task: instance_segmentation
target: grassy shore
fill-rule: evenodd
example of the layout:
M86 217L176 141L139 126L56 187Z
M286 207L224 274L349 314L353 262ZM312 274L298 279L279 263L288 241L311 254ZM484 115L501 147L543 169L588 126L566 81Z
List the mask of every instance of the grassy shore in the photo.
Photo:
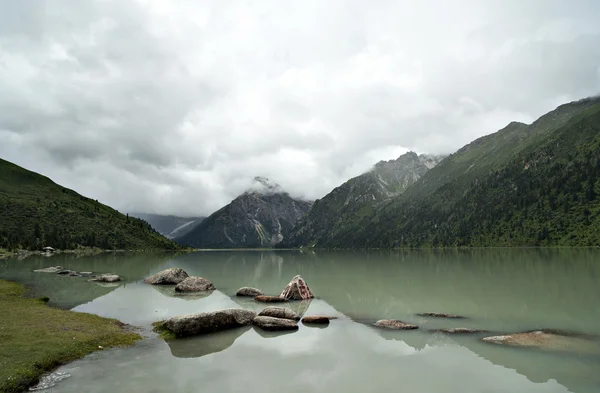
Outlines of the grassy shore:
M0 279L0 393L20 392L25 390L36 382L42 374L60 365L79 358L102 348L133 345L141 337L137 334L126 330L123 324L116 320L104 318L94 315L52 308L47 306L44 299L23 298L26 289L21 285Z

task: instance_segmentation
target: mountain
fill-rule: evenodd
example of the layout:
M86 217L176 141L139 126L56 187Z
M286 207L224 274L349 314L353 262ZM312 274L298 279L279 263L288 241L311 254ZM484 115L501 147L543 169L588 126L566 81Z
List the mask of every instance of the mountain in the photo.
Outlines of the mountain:
M147 222L161 234L170 239L184 235L190 231L204 219L204 217L182 217L170 215L163 215L139 213L131 213L130 215L141 219Z
M61 249L72 249L78 246L92 246L108 249L176 249L180 247L153 230L149 224L142 220L124 215L109 207L61 186L40 174L30 171L4 160L0 159L0 248L19 248L40 249L46 245Z
M442 156L424 155L418 155L413 152L409 152L394 160L378 162L370 171L349 180L338 187L321 199L316 201L308 213L295 226L288 237L284 240L283 245L317 247L336 237L339 233L352 228L360 229L362 225L375 215L376 211L393 198L403 193L406 189L420 178L430 169L436 166L443 158Z
M256 177L249 189L236 198L230 203L204 220L191 231L185 235L173 239L178 243L199 248L246 248L271 247L277 244L286 237L296 222L310 209L312 202L294 199L277 184L263 177Z
M325 247L362 247L375 248L447 246L600 246L600 198L600 98L595 97L562 105L530 124L512 123L496 133L477 139L448 157L381 209L359 229L345 230L319 244Z

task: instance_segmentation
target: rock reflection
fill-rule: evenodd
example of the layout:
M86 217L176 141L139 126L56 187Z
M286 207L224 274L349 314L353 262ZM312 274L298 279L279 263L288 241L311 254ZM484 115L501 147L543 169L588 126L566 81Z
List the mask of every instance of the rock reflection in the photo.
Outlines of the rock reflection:
M248 326L239 328L231 329L220 332L188 338L170 340L166 341L173 356L179 358L196 358L223 351L231 347L236 340L252 328Z

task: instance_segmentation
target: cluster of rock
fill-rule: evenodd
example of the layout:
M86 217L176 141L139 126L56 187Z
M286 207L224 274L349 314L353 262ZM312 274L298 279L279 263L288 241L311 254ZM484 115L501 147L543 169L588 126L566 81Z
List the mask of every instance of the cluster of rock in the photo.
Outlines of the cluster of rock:
M592 340L597 341L597 337L559 329L543 329L523 332L483 337L480 338L481 341L492 344L514 347L529 348L562 352L575 350L579 353L591 352L590 347ZM412 330L420 328L416 325L398 320L380 320L372 324L377 327L398 330ZM454 327L450 328L429 329L429 332L449 334L477 334L488 333L488 331L480 329L467 327ZM451 314L435 313L421 313L417 316L432 318L459 319L466 319L465 317Z
M159 329L165 329L172 333L175 337L180 338L211 333L244 326L252 325L260 329L267 331L293 331L298 330L298 321L302 320L303 324L328 324L330 319L325 316L320 316L302 317L290 309L279 307L268 307L257 314L253 311L244 309L231 309L178 316L169 319L158 324Z
M269 306L258 313L244 309L228 309L219 311L177 316L155 324L156 330L166 330L178 338L213 333L218 331L252 325L256 328L268 331L296 331L300 320L307 325L315 324L324 325L329 324L330 318L326 316L310 316L304 317L289 308ZM252 298L259 302L286 302L292 300L306 300L314 297L305 281L299 276L295 276L278 296L265 295L260 289L249 287L240 288L237 292L236 296ZM175 290L184 291L203 291L216 289L213 284L201 277L190 277L183 269L171 268L147 278L144 282L153 285L176 285Z
M71 277L90 277L91 279L87 281L96 282L100 282L111 283L121 281L121 276L114 274L104 274L96 275L91 272L78 272L74 270L65 269L61 266L53 266L51 267L34 270L34 272L50 273L54 273L59 275Z
M211 291L215 289L215 287L212 282L202 277L194 276L189 276L187 272L180 268L169 268L153 275L145 279L144 282L151 285L175 285L175 292L200 292Z

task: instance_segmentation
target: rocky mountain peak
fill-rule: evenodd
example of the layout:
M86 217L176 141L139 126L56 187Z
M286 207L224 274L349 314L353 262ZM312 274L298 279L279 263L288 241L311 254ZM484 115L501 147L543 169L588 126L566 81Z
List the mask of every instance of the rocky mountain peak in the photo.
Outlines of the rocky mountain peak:
M281 186L275 182L265 177L255 176L250 186L246 189L245 193L250 194L272 195L275 194L284 194L285 192Z

